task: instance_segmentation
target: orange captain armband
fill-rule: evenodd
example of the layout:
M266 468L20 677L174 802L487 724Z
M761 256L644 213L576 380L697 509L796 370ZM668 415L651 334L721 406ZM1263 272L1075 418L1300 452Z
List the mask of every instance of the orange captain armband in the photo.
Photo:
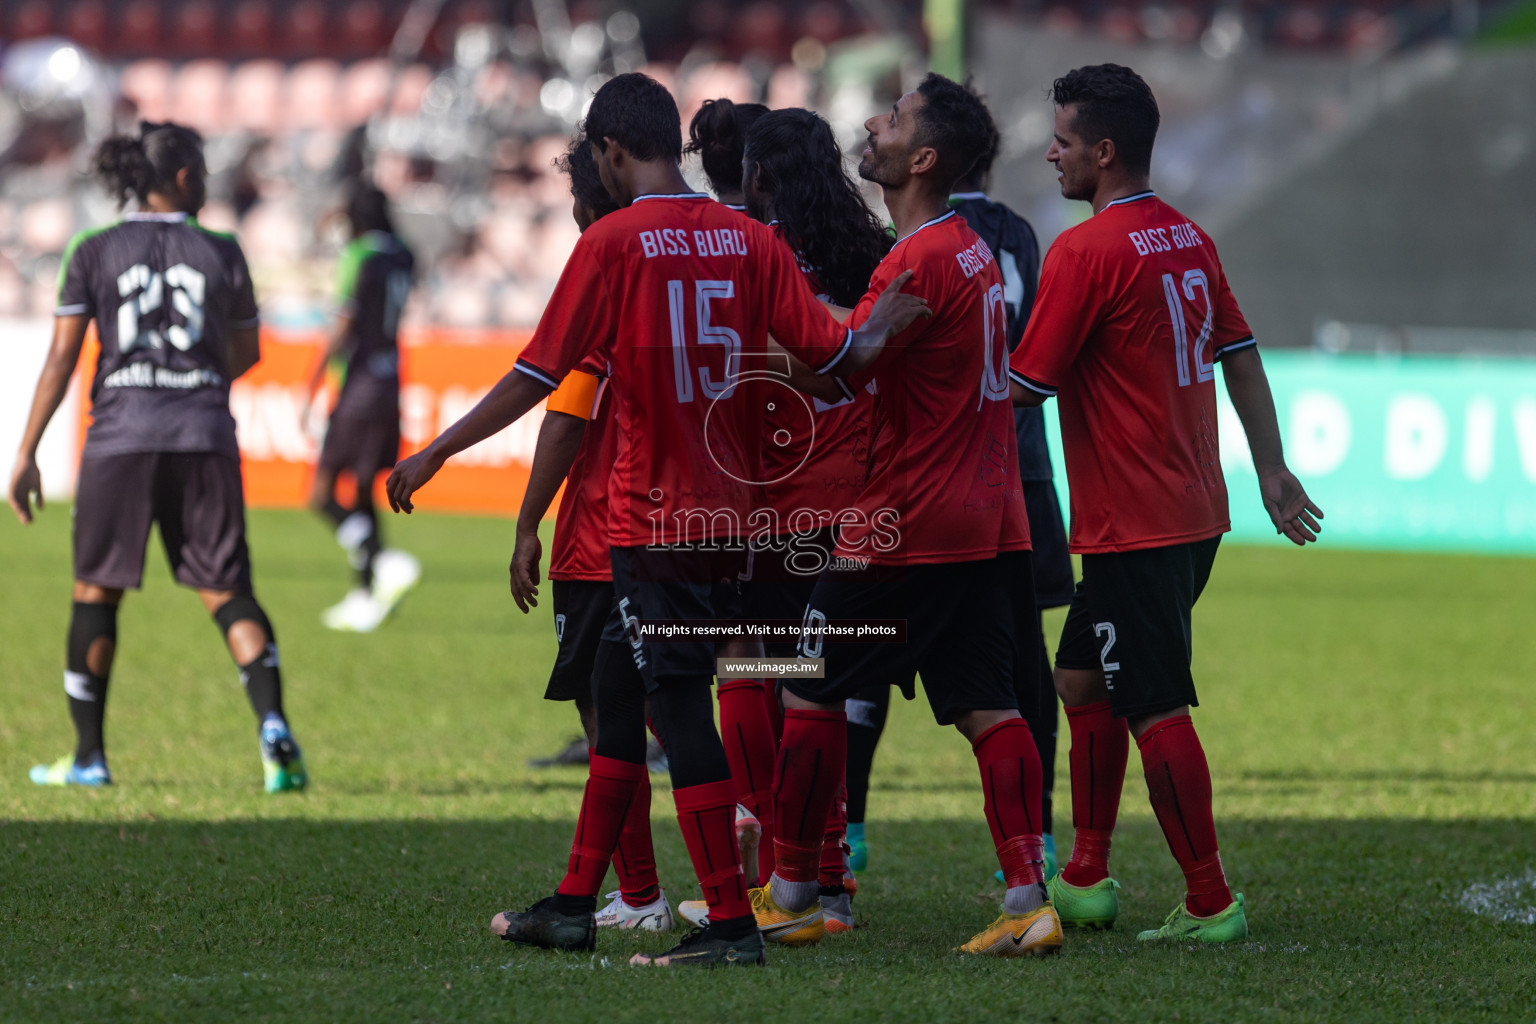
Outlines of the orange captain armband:
M586 420L595 419L606 380L575 369L567 374L557 389L549 395L546 401L546 411L563 413Z

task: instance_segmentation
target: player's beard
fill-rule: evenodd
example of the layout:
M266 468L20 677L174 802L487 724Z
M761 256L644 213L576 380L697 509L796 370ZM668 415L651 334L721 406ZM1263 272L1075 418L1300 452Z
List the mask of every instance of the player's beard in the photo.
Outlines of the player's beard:
M885 187L896 183L896 178L889 171L886 166L887 162L882 159L872 139L866 142L870 152L862 157L858 169L859 176L863 179Z

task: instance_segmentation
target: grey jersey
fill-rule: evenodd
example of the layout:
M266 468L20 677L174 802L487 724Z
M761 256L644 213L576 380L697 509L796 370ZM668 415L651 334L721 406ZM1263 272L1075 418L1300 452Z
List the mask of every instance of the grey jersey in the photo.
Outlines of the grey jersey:
M64 256L56 315L84 315L95 319L101 351L91 388L93 417L82 453L87 457L151 451L216 452L238 458L235 424L229 410L228 357L232 330L257 325L257 308L245 257L233 237L204 229L185 214L132 214L118 224L81 233L70 244Z

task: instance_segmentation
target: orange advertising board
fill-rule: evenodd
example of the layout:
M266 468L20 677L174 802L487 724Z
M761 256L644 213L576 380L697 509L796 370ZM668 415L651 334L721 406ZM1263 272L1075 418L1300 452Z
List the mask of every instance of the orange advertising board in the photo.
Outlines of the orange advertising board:
M302 420L308 380L326 339L323 332L263 331L261 363L233 384L230 400L241 446L247 505L255 507L301 507L305 502L323 431L323 415L308 425ZM471 408L510 369L529 336L527 331L468 332L426 329L402 337L402 457L415 452ZM543 415L542 404L516 424L453 458L414 501L424 510L515 514L522 500ZM88 374L94 355L84 362Z

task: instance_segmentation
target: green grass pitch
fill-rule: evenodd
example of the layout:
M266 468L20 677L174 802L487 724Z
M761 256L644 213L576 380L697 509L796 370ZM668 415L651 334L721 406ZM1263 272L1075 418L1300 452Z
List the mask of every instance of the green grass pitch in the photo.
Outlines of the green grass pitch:
M0 525L0 1020L743 1021L1512 1021L1536 1018L1534 926L1465 909L1468 888L1523 878L1483 902L1496 911L1536 904L1536 705L1531 678L1536 575L1526 561L1238 548L1224 550L1196 617L1197 721L1212 765L1224 862L1248 902L1253 940L1224 948L1139 948L1134 931L1156 925L1181 895L1181 880L1151 816L1133 753L1113 865L1125 888L1118 931L1069 937L1063 956L1048 961L978 962L950 951L993 917L999 889L973 761L962 739L933 725L923 705L898 702L876 768L868 832L872 856L855 908L865 927L810 950L771 950L767 969L676 974L623 967L632 951L664 947L667 937L602 934L596 957L511 949L486 931L492 913L547 895L561 874L584 779L581 770L526 768L576 732L572 710L540 700L554 646L547 604L525 619L506 596L509 522L423 515L388 522L391 539L423 558L424 582L374 637L328 634L317 617L347 586L343 559L321 524L297 512L254 512L250 526L259 590L281 638L291 719L313 772L308 794L263 795L253 721L213 624L152 554L146 589L125 602L107 727L116 787L102 791L39 790L26 771L72 746L60 680L69 603L68 509L49 508L34 528ZM664 782L658 780L654 818L661 875L674 901L696 895ZM1065 741L1058 764L1057 840L1071 846Z

